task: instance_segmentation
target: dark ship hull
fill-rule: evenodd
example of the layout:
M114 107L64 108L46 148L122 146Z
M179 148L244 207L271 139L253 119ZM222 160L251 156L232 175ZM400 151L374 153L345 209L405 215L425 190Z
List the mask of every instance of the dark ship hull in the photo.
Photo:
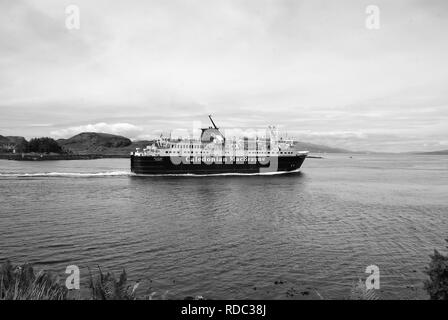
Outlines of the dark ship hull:
M195 174L199 175L206 174L223 174L227 173L240 174L250 174L298 171L307 156L305 153L293 156L281 156L258 158L245 157L241 158L222 157L209 159L202 159L199 157L177 157L155 156L139 156L131 155L131 171L136 174L147 174L151 175L160 174Z

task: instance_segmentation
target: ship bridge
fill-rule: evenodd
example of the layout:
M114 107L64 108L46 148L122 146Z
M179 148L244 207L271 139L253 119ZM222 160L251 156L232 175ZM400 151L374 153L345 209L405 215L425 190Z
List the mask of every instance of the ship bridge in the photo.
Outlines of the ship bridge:
M203 143L212 143L212 142L220 144L224 144L225 142L225 137L219 130L219 129L214 122L211 116L209 114L209 118L213 126L214 127L202 128L201 131L201 136L200 141Z

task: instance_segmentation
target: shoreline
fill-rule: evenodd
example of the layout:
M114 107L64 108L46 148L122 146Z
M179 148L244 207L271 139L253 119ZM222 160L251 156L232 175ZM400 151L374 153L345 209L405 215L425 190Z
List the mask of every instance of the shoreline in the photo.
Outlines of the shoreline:
M0 159L8 160L23 161L35 161L58 160L86 160L108 158L129 158L129 155L117 154L103 154L105 155L99 154L0 154Z

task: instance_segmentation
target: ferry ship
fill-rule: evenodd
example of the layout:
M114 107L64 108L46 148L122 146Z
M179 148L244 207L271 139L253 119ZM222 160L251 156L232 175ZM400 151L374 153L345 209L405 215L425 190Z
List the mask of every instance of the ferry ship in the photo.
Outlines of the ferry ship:
M131 172L144 175L177 174L191 174L195 175L218 174L255 174L291 172L298 172L309 151L297 151L293 149L294 140L279 138L271 126L269 138L251 138L246 137L241 140L231 139L226 139L214 122L211 115L208 116L213 126L201 129L200 139L174 139L161 136L151 145L144 148L137 148L135 152L131 152Z

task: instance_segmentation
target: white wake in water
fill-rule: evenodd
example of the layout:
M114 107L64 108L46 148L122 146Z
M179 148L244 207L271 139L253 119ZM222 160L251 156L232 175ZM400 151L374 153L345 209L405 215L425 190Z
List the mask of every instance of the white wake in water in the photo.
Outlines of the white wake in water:
M135 174L128 171L112 171L91 173L83 172L85 173L77 172L52 172L30 173L0 173L0 178L22 178L45 177L65 177L78 178L101 177L113 177L126 176L149 177L159 177L163 176L170 177L202 177L225 176L267 176L287 174L296 173L300 171L300 169L292 171L266 172L258 173L227 173L205 174Z
M143 177L162 176L185 177L202 177L225 176L266 176L279 175L296 173L300 172L300 169L295 169L297 170L289 171L266 172L252 173L225 173L203 174L194 174L190 173L184 174L131 174L132 176Z
M134 174L128 171L108 171L106 172L87 173L64 172L54 172L32 173L0 173L0 177L19 177L17 178L24 177L95 177L118 176L129 176Z

